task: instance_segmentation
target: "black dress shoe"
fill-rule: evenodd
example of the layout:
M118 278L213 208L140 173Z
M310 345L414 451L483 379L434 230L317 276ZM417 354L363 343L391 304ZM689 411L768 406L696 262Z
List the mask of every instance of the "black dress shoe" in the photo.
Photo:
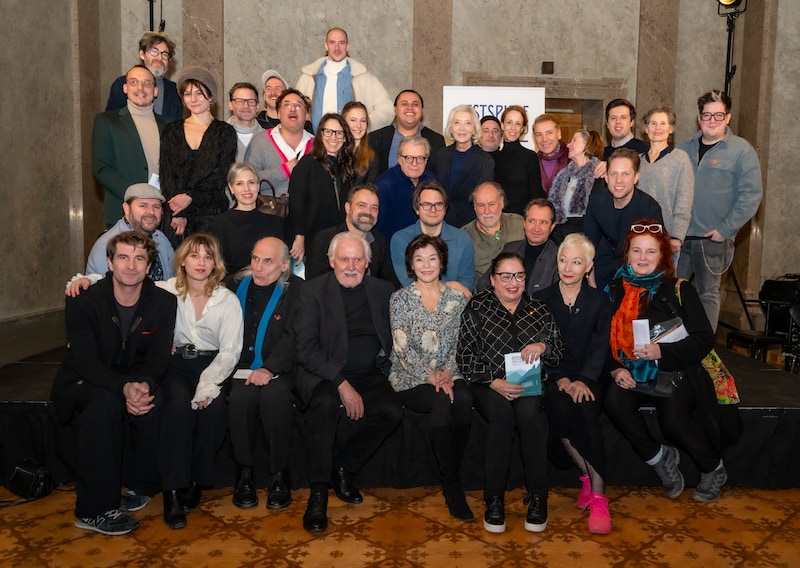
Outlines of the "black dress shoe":
M252 478L252 468L244 467L240 473L232 499L234 505L240 508L245 509L255 507L258 503L258 498L254 482Z
M173 529L180 529L185 527L187 523L186 519L186 515L181 505L179 497L178 490L163 491L164 511L164 521L167 526Z
M292 500L291 492L288 483L288 477L284 471L280 471L273 476L268 488L268 495L266 507L271 510L278 510L286 508L290 504Z
M328 496L327 489L318 491L312 490L308 502L306 510L303 516L303 528L310 533L317 533L325 531L328 525L327 512L327 508Z
M355 504L359 504L363 502L363 498L359 490L353 484L349 473L342 467L338 467L333 471L332 478L332 485L335 493L340 500L347 503Z
M197 508L200 502L202 491L201 487L194 482L192 482L190 486L181 490L179 494L181 502L184 512L188 513Z

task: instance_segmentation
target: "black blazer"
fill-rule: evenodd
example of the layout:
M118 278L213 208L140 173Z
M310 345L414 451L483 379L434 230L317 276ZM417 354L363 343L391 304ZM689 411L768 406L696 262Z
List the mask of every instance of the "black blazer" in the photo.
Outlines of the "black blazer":
M144 381L150 384L152 393L165 374L169 366L176 317L177 299L173 294L158 288L148 277L143 281L141 295L133 318L131 334L124 339L119 327L116 305L113 293L113 278L110 271L107 276L75 298L67 297L65 315L68 343L68 351L54 381L51 397L61 421L66 423L73 413L79 381L85 381L118 394L121 401L124 384L133 381Z
M376 153L377 167L377 177L398 162L394 156L390 165L389 163L391 143L396 129L394 124L392 124L377 130L369 134L369 144ZM436 156L438 151L446 146L442 135L424 126L419 134L429 142L431 150L428 162L428 169L431 169L431 165L435 163Z
M348 349L348 336L343 302L335 274L331 272L307 282L301 294L296 321L298 367L295 384L296 393L304 408L310 399L316 386L322 381L327 380L338 386L344 379L340 374L345 365ZM389 299L395 288L386 281L365 275L363 285L382 350L376 361L376 367L388 375L390 364L389 358L392 347L392 340L389 316Z

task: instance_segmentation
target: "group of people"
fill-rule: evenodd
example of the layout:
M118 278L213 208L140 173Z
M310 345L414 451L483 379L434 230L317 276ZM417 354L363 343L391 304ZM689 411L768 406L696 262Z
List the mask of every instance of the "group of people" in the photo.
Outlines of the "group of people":
M302 412L310 494L302 524L312 534L326 530L329 487L342 501L357 504L364 499L352 479L402 421L404 408L426 415L447 509L455 520L474 520L459 480L474 409L488 422L484 460L484 528L492 533L505 531L504 495L516 431L525 474L526 530L540 532L548 525L547 459L580 470L579 509L589 509L589 531L604 534L611 530L601 416L602 411L660 477L668 496L675 499L684 489L679 450L690 456L702 474L694 499L713 502L727 479L717 429L713 385L700 362L711 350L719 309L719 280L732 258L734 236L761 203L760 171L753 147L730 131L730 98L715 90L698 99L700 132L676 148L671 144L676 115L665 106L644 115L648 144L634 137L635 108L622 98L606 106L610 145L595 131L580 130L564 145L556 115L542 114L532 122L537 153L519 144L529 127L525 109L509 105L499 117L481 117L467 104L450 110L444 137L423 124L423 98L410 88L390 100L379 81L348 55L347 32L333 27L325 37L326 56L305 67L295 89L274 69L262 74L264 109L259 111L259 90L251 83L237 83L229 90L230 121L218 121L211 113L220 93L212 73L197 67L182 68L176 85L163 77L176 45L165 35L148 31L138 45L142 62L113 84L108 109L96 118L93 139L94 174L106 188L104 215L108 229L93 246L85 272L69 283L66 316L70 348L52 393L62 421L75 420L78 434L76 526L106 534L127 534L139 524L132 514L162 490L165 524L178 530L201 500L202 488L214 485L214 460L228 427L239 472L232 502L243 509L258 505L254 468L257 442L264 439L269 451L267 508L281 510L292 502L288 468L294 412ZM634 342L633 321L647 318L651 326L679 318L687 334L675 343ZM541 384L531 390L510 380L508 357L539 370ZM637 409L648 402L657 408L664 443L651 436ZM657 397L645 388L662 371L678 373L670 396ZM286 219L258 207L263 194L289 200ZM123 426L132 427L134 448L122 469ZM305 261L305 280L294 275L293 266Z

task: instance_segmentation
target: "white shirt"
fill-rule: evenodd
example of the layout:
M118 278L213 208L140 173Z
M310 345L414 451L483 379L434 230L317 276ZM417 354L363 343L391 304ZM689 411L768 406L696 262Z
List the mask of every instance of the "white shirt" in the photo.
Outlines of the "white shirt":
M197 409L196 403L210 398L215 399L221 392L220 386L233 372L240 357L243 341L243 319L241 305L235 294L222 286L218 287L209 299L199 319L197 319L193 303L188 295L181 300L176 288L176 277L164 282L156 282L157 286L170 292L178 297L178 303L174 339L174 345L181 346L192 344L200 351L218 351L217 355L200 375L194 396L191 402L193 409Z

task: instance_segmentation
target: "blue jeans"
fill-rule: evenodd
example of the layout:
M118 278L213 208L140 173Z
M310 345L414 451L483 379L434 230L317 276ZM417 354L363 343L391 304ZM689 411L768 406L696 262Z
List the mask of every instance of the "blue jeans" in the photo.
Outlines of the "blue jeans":
M717 329L720 307L720 290L721 276L731 265L734 253L734 242L730 239L720 242L714 242L709 238L695 239L687 238L682 247L677 268L677 277L688 279L695 276L694 285L698 293L705 312L713 330Z

